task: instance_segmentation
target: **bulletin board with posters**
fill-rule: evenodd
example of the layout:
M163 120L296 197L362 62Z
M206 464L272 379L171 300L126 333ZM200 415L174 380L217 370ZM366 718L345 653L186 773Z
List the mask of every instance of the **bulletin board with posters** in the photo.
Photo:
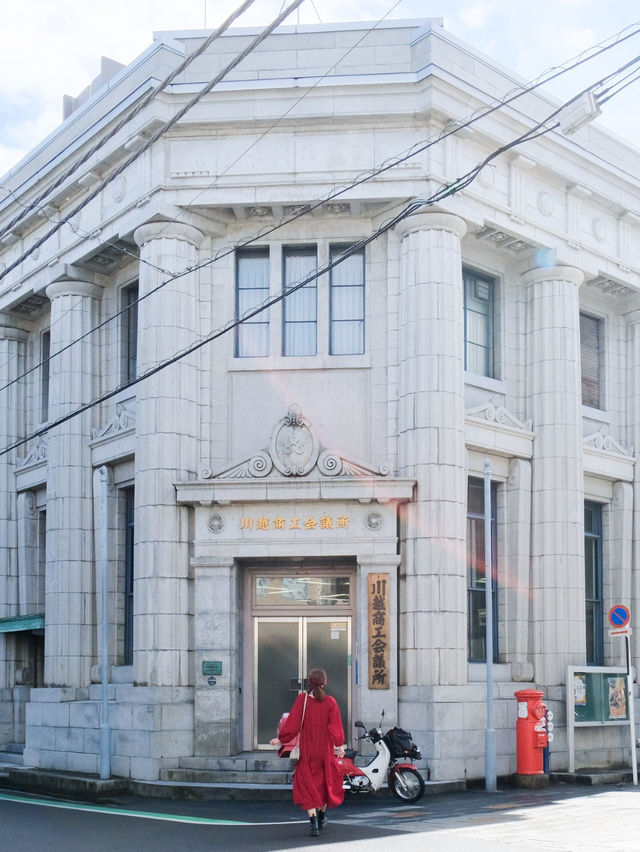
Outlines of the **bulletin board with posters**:
M575 772L574 731L575 727L622 725L631 725L628 701L629 693L626 668L588 666L580 668L569 666L567 674L566 702L567 708L567 732L570 764L569 771Z

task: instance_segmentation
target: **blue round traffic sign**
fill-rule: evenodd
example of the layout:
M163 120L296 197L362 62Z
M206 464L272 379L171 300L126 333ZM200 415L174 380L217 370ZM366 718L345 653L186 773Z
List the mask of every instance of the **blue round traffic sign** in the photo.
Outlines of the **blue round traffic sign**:
M612 627L617 628L622 628L627 626L630 620L630 610L624 605L619 604L612 607L609 612L609 621Z

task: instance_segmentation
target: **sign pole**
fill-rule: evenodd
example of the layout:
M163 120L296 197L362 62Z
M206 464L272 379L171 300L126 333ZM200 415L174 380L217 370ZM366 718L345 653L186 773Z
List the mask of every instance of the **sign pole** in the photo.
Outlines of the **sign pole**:
M633 783L636 787L638 784L637 759L635 727L635 716L633 694L633 683L631 667L631 661L630 638L629 633L625 634L626 657L627 679L627 691L628 695L627 702L630 727L631 751Z
M485 637L486 659L486 705L487 725L485 735L485 788L487 792L496 792L497 788L496 767L496 741L493 717L493 638L492 563L491 498L491 475L490 460L486 458L483 465L484 485L484 552L485 574Z

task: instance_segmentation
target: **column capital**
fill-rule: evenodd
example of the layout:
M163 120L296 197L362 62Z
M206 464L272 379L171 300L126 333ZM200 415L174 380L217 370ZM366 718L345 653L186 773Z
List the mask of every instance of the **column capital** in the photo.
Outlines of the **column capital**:
M427 230L443 230L451 232L461 239L467 232L467 224L463 219L453 214L446 213L441 211L432 210L430 211L419 211L405 218L396 225L394 229L398 235L402 238L408 234L418 231Z
M202 231L190 225L171 220L145 223L134 230L134 240L141 249L147 243L156 239L178 239L192 244L195 248L199 247L205 236Z
M90 282L77 280L69 278L60 278L48 285L45 289L46 294L50 301L62 296L75 295L97 299L101 299L103 290L102 287Z
M578 288L584 280L584 272L574 267L566 266L553 266L533 269L523 274L523 280L526 286L536 283L540 283L546 281L565 281L575 284Z
M21 324L19 320L10 317L5 314L0 312L0 340L13 340L19 342L25 342L28 338L28 332Z

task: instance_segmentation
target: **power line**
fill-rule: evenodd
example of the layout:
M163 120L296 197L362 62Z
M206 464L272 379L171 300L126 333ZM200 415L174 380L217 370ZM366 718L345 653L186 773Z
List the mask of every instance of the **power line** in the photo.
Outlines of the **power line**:
M118 121L114 126L79 157L35 198L28 205L24 204L25 209L6 225L0 228L0 239L17 224L30 211L38 208L42 201L46 198L80 167L85 163L126 125L154 100L165 88L229 28L232 23L252 5L255 0L244 0L244 1L206 40L187 57L156 86L137 104ZM15 197L15 193L11 190L11 194Z
M36 240L32 246L0 273L0 280L18 266L37 249L50 238L70 219L85 207L104 190L106 186L122 173L129 166L152 146L162 135L179 121L234 68L277 28L304 0L293 0L285 10L280 14L232 60L225 67L216 77L208 83L186 104L170 119L166 122L146 140L140 148L134 152L109 175L101 180L99 184L61 220L46 233Z
M497 148L467 173L441 187L427 199L419 199L410 203L397 214L370 235L352 244L334 260L332 260L322 268L311 273L295 285L288 287L259 305L230 321L169 358L161 362L134 379L115 388L49 423L22 439L17 440L0 451L1 456L63 424L69 420L106 401L128 388L136 385L174 364L289 296L326 273L391 229L401 221L424 207L433 205L459 192L471 184L486 165L501 154L526 141L530 141L546 134L560 126L557 121L548 127L544 127L563 110L593 88L588 87L555 110L543 120L514 140ZM181 273L178 278L187 273Z
M570 71L616 46L639 33L640 27L621 37L628 28L599 44L604 46L592 53L585 50L571 66L561 67L550 76L543 79L539 76L532 84L509 95L505 99L494 101L492 106L473 112L470 118L449 128L444 129L435 138L414 144L406 153L388 159L375 169L363 173L347 185L330 192L318 200L307 205L302 205L300 210L282 218L274 225L266 226L252 237L221 249L212 256L178 273L173 274L129 305L114 313L108 318L61 348L39 363L34 365L2 387L0 392L6 389L88 336L119 317L133 305L154 294L170 282L207 266L229 255L239 248L243 248L263 239L284 226L365 182L418 155L443 140L507 105L544 84ZM586 89L581 94L596 88L626 69L632 63L627 63ZM555 115L568 104L577 99L579 95L569 101L551 115ZM264 136L275 125L271 125L263 135ZM303 95L291 109L302 99ZM335 64L324 76L333 69Z

